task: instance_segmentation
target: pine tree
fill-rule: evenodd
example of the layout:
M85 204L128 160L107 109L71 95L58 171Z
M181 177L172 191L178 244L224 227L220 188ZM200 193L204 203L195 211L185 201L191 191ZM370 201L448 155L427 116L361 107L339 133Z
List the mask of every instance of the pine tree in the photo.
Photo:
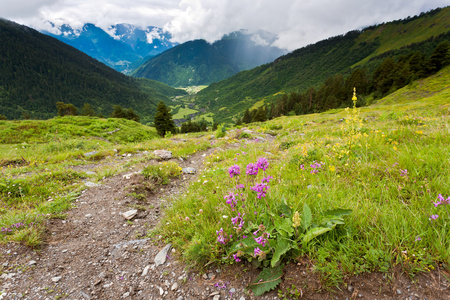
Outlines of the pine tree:
M175 125L172 119L172 114L170 113L170 109L165 105L163 101L159 101L157 108L157 111L154 117L154 121L157 132L161 137L165 136L167 132L175 132Z

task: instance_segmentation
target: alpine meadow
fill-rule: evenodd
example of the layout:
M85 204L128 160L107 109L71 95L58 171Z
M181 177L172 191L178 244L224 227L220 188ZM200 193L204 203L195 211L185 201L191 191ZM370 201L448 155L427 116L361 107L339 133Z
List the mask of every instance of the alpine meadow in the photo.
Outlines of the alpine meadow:
M203 40L166 44L163 52L147 59L145 51L156 51L140 36L139 45L124 46L127 35L105 40L121 49L134 47L133 62L126 62L127 76L48 35L4 19L0 19L0 263L0 299L392 299L450 299L450 7L443 7L402 19L359 29L288 52L265 44L255 45L245 31L230 33L211 45ZM77 43L97 46L88 50L101 57L97 36L88 43L83 41L94 33L74 37L61 33L59 39L78 38ZM114 56L116 69L125 70L119 52L108 49ZM235 58L234 53L254 48L258 54Z

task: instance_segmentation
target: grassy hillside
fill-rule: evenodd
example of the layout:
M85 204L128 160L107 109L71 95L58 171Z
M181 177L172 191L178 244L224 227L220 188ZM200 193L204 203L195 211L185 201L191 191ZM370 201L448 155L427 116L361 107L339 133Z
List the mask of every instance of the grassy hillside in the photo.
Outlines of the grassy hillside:
M85 103L91 104L95 111L104 115L109 115L112 110L113 105L120 105L126 108L132 108L140 114L142 120L148 120L152 118L156 109L156 103L162 100L170 103L169 97L184 94L184 91L177 91L167 86L150 81L138 80L126 76L102 64L79 51L55 39L28 28L0 18L0 70L0 114L4 115L9 119L17 119L25 117L44 119L56 116L56 102L60 101L72 104L81 109Z
M252 107L255 102L272 98L274 94L288 92L303 92L312 87L317 88L328 78L336 74L349 74L352 67L361 66L373 71L388 56L411 54L414 51L421 51L429 56L433 50L440 42L448 40L450 24L450 7L442 9L438 9L416 17L367 28L362 31L354 31L342 36L337 36L297 50L276 60L272 63L245 72L241 72L226 80L212 84L207 88L198 93L196 103L200 106L214 112L219 121L230 121L232 116L238 113L242 114L243 110Z

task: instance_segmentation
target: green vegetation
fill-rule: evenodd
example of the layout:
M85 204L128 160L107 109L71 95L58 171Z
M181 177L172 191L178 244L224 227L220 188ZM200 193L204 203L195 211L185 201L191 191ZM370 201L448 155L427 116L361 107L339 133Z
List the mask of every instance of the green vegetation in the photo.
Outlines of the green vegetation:
M2 58L0 62L0 111L9 119L31 118L36 119L47 119L56 116L57 111L55 106L56 102L70 103L78 108L82 108L85 103L89 103L91 107L97 114L108 115L113 111L113 105L120 105L138 111L143 123L150 122L156 110L156 105L160 100L170 103L170 97L186 94L185 91L172 89L166 85L149 80L131 78L109 68L79 51L51 37L41 34L34 30L2 19L0 23L0 53Z
M312 89L317 89L327 81L337 77L346 78L355 71L355 67L361 69L366 68L368 74L372 74L383 62L388 56L399 60L401 56L407 57L420 50L428 59L440 43L449 39L450 13L450 6L442 9L437 9L413 18L370 27L360 31L353 31L343 35L330 38L294 51L277 59L272 63L239 73L228 79L212 84L198 93L195 103L200 107L215 114L215 121L233 123L233 117L241 116L246 109L251 109L255 103L263 102L260 106L264 104L270 106L280 93L294 93L303 94ZM384 96L385 92L374 97ZM327 98L320 101L326 104ZM337 93L333 97L340 97Z
M277 129L275 141L263 143L241 141L241 148L224 151L216 151L208 157L202 180L191 185L183 198L176 201L166 213L159 231L180 250L187 261L200 265L215 263L239 263L248 262L268 268L276 268L280 263L305 256L311 261L324 286L332 286L342 283L347 276L377 271L391 274L398 265L409 276L439 268L450 270L450 217L446 203L450 197L450 173L445 162L450 146L450 136L444 132L449 128L448 92L449 67L437 74L416 83L417 95L408 102L398 103L391 99L414 92L411 86L403 88L377 104L370 107L336 110L320 114L278 118L268 122L249 125L256 135ZM275 286L261 286L257 281L248 287L258 294L271 289ZM277 270L261 272L262 282L272 283L279 279L271 277ZM264 157L268 163L267 168L255 168ZM228 139L238 135L235 130L229 130ZM420 90L428 90L435 91L421 95ZM176 229L181 227L185 229L181 232Z
M42 243L45 233L45 221L50 218L64 218L65 211L71 208L80 191L86 188L83 182L90 181L94 182L127 170L133 164L145 164L143 175L151 179L151 185L164 184L169 180L180 175L180 168L175 161L155 164L148 161L156 158L151 154L153 150L164 149L171 151L175 158L188 156L196 152L205 150L211 146L209 139L192 136L183 138L183 143L167 139L159 139L154 128L124 119L102 119L94 117L66 116L43 121L34 120L14 121L0 120L0 243L11 241L25 244L31 247L37 247ZM140 154L129 157L125 160L123 154ZM224 141L216 144L222 146ZM84 172L90 169L93 173ZM142 197L139 193L135 196Z
M150 59L130 74L135 77L141 77L160 81L174 87L185 87L190 86L205 85L222 80L231 76L240 71L249 69L268 62L283 54L283 50L274 47L257 45L252 41L251 36L242 32L235 32L225 36L220 40L210 44L204 40L196 40L187 42L170 49Z
M154 119L155 127L157 132L161 137L165 137L166 134L170 132L174 134L176 130L175 125L172 118L172 114L170 113L170 109L161 101L160 103L159 101L157 108L157 112L155 115Z

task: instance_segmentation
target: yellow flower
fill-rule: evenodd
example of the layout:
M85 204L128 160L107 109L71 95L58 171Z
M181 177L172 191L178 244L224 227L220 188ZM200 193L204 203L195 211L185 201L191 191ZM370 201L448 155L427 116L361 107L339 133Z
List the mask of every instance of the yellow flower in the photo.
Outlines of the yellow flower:
M329 166L329 170L332 172L335 172L335 166Z
M301 223L299 222L301 222L299 212L297 211L295 211L292 221L293 221L293 227L295 227L295 228L300 226Z
M321 198L323 196L320 194L318 194L317 197Z
M393 146L393 150L397 151L397 147L395 146Z

